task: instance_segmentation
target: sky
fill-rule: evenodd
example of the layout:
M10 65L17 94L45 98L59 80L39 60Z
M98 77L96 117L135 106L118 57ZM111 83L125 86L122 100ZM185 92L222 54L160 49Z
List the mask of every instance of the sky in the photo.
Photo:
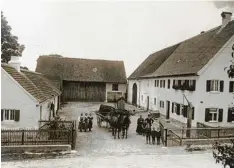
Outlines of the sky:
M222 21L220 15L222 11L234 12L234 2L191 1L109 1L87 1L65 0L4 0L2 3L2 10L12 28L12 34L18 36L20 43L25 45L25 49L22 55L22 66L27 66L29 69L34 71L36 67L37 59L40 55L55 54L59 54L66 57L114 60L124 60L127 77L151 54L166 47L168 47L198 34L202 31L205 31L220 25Z

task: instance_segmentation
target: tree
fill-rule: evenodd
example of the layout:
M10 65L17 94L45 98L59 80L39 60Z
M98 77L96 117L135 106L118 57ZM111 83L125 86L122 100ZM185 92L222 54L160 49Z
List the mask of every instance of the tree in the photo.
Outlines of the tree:
M13 56L22 56L22 53L25 48L25 46L18 43L18 37L11 34L11 26L9 26L7 21L3 14L3 12L1 12L1 60L2 58L1 62L8 63L10 60L12 55Z
M213 146L214 151L213 152L213 156L216 160L216 163L220 163L221 162L224 166L224 168L228 165L230 168L234 168L234 139L231 140L231 145L221 145L220 143L216 142Z
M231 64L229 67L225 67L224 70L226 71L227 70L228 77L230 78L234 78L234 45L233 43L232 50L233 50L231 54L232 60L230 60Z

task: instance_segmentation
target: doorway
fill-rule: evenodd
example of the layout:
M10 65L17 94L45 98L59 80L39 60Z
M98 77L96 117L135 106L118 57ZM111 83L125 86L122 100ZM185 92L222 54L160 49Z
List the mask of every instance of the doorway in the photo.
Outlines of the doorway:
M132 104L136 106L137 106L137 84L135 83L133 84L132 93Z
M166 101L166 119L169 119L170 117L170 101Z
M147 112L149 109L149 96L147 96Z

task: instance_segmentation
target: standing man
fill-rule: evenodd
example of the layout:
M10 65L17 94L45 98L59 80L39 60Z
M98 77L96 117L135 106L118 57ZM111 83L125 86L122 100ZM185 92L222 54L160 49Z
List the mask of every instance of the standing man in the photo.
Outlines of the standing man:
M151 130L152 123L155 121L151 118L150 114L149 113L148 116L145 120L147 123L148 124L149 124Z
M142 133L143 125L144 119L143 119L141 114L139 119L138 117L137 123L137 127L136 132L141 135Z
M53 115L53 119L55 117L55 113L53 101L50 106L50 111L52 111Z

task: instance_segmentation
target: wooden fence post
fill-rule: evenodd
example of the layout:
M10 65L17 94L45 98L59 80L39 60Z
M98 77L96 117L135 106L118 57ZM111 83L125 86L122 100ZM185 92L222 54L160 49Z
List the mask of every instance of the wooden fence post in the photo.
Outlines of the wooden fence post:
M74 150L76 146L76 137L77 137L76 133L76 129L73 128L72 131L72 140L71 149Z
M20 144L24 145L24 130L22 130L22 143Z

